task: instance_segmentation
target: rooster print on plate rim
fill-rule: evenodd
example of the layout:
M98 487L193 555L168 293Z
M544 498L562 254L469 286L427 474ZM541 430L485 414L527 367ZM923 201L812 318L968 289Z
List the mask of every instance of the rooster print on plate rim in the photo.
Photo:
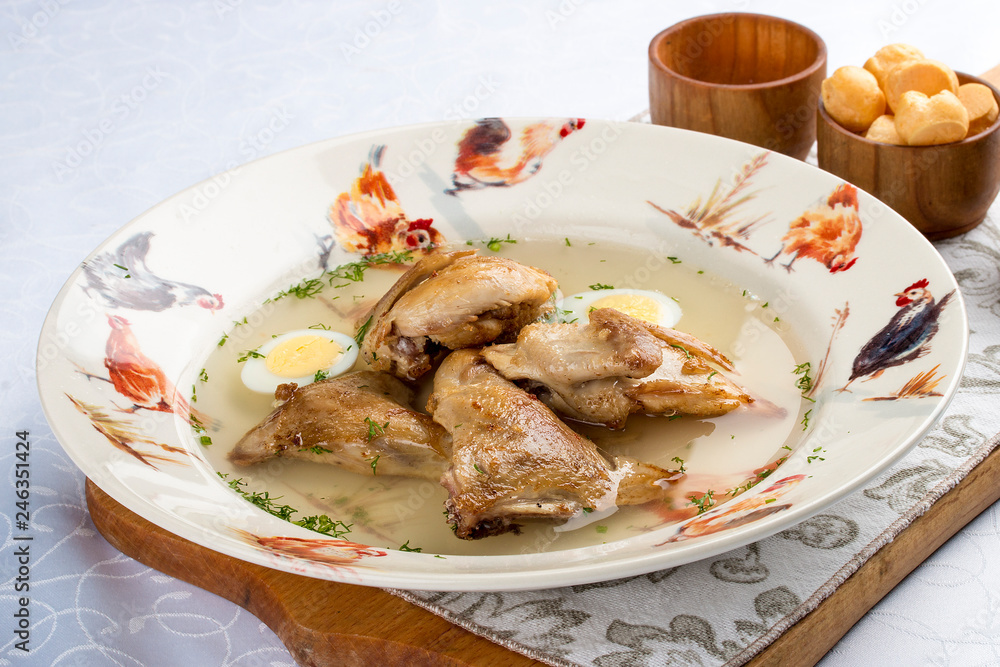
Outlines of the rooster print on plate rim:
M789 272L794 271L793 264L800 258L814 259L834 274L851 268L857 260L855 252L863 232L856 187L843 183L790 223L781 240L782 244L778 251L763 261L769 266L780 256L789 258L782 266ZM771 217L767 214L746 218L739 214L740 209L757 197L759 191L752 188L754 178L768 163L769 153L760 153L743 165L727 186L720 177L704 201L700 196L683 212L663 207L647 200L655 209L665 214L676 224L711 245L715 243L764 257L746 244L753 232L769 222Z
M212 427L213 420L192 407L189 402L175 387L159 364L144 354L127 318L118 314L106 313L106 320L110 329L105 346L104 366L108 376L91 372L77 365L77 372L88 379L107 382L119 396L107 405L95 405L68 394L68 399L114 447L156 470L158 463L187 465L187 460L178 457L190 454L186 449L160 442L146 435L132 417L142 410L175 414L201 433ZM195 306L214 313L224 307L223 297L200 286L162 277L149 268L147 260L154 234L150 230L131 235L114 250L97 255L82 266L84 281L81 286L87 296L106 308L161 313L171 308ZM138 444L154 445L171 456L137 449ZM125 398L125 405L119 405L120 398Z
M346 251L367 256L401 251L426 252L446 243L445 235L433 227L433 218L422 217L411 220L406 214L382 166L386 145L374 145L350 189L340 194L329 210L327 217L334 230L334 237ZM565 138L584 127L585 118L568 119L560 123L542 121L525 125L516 140L508 123L500 118L482 118L465 131L457 145L457 152L451 177L452 186L444 194L457 195L463 191L516 185L532 177L541 169L544 158ZM323 245L321 263L325 267L330 248Z
M263 536L233 527L232 532L249 544L261 548L271 554L276 562L283 562L293 571L302 567L295 565L305 560L332 570L341 571L341 575L349 576L348 566L353 565L366 558L386 557L388 551L341 539L304 538L281 536Z
M467 190L512 186L531 178L541 169L544 158L564 139L585 126L585 118L568 119L562 123L543 121L524 125L516 142L510 126L502 118L484 118L476 121L474 126L466 131L459 142L452 177L453 188L445 190L445 194L456 195Z
M366 257L393 252L424 252L445 243L444 237L433 225L433 218L408 219L386 175L381 168L386 145L376 145L371 148L368 159L361 167L361 172L349 190L340 194L328 212L328 218L334 230L336 239L346 251L360 254Z

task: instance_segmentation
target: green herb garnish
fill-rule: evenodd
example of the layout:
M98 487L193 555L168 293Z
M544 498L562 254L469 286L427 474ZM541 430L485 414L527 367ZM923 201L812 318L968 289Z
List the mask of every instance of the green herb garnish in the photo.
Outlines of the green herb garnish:
M271 498L268 492L250 492L245 489L246 484L241 478L235 479L228 479L228 473L217 472L220 478L226 481L229 487L243 497L247 501L266 512L281 519L315 532L335 538L340 538L350 532L351 525L338 520L334 520L326 515L316 515L293 521L291 516L299 512L294 507L276 503L281 497Z
M265 356L257 351L257 349L254 349L245 351L237 360L237 363L241 363L245 362L248 358L265 358Z
M388 419L383 425L376 422L370 417L366 417L364 421L368 429L368 440L369 442L375 438L384 434L385 430L389 424Z
M810 409L805 412L801 421L803 431L807 430L812 410Z
M792 373L801 376L796 380L795 385L803 395L807 394L813 387L813 380L810 375L811 367L811 362L804 362L795 366Z
M509 232L505 239L493 237L488 240L483 242L487 247L490 250L494 252L499 252L501 249L501 243L516 244L516 240L511 238Z
M370 327L372 322L373 316L369 316L369 317L358 329L354 337L356 341L359 345L362 343Z
M614 286L612 285L600 283L590 284L589 287L592 290L599 290L614 289Z
M714 497L714 491L710 489L701 497L689 497L690 504L697 507L699 515L703 513L716 504Z
M678 344L671 343L670 346L676 348L680 350L685 353L685 358L688 359L692 358L693 356L686 348Z

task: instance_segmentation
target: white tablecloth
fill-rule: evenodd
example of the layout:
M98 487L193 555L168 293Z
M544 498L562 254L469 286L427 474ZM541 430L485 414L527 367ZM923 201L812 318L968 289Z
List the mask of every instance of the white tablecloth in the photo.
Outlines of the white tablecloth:
M30 431L33 523L30 654L16 648L17 572L13 493L4 493L0 576L0 665L292 665L275 635L240 607L151 570L119 554L97 534L86 513L82 475L64 455L43 417L34 384L34 351L44 314L63 282L85 256L114 230L164 198L228 167L308 142L364 130L457 117L540 115L626 119L647 106L646 47L655 32L687 16L718 11L751 11L789 17L818 31L828 43L830 71L843 64L860 64L885 42L907 41L964 72L981 72L1000 62L1000 6L990 0L932 3L921 0L849 1L823 4L775 0L682 3L569 0L486 4L374 2L307 3L218 0L194 3L44 0L6 3L2 15L0 75L0 404L4 428L0 469L14 481L16 431ZM1000 664L1000 579L998 511L995 506L959 533L868 614L823 661L823 666L870 664ZM968 433L981 441L992 433Z

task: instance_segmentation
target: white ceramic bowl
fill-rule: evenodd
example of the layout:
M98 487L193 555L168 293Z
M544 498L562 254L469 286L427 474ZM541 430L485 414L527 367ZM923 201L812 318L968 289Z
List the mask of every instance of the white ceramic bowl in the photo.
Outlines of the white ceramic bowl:
M198 544L248 561L320 578L410 589L488 590L546 588L616 578L682 564L744 545L800 522L853 491L905 454L941 415L958 386L966 354L967 322L955 280L932 246L896 213L831 175L784 156L721 138L662 127L575 119L499 119L422 125L323 141L252 162L181 192L122 227L85 261L102 283L81 268L70 277L49 312L38 347L38 381L44 408L56 435L74 462L103 490L142 517ZM363 251L419 249L429 241L476 245L492 238L532 247L580 249L612 243L633 249L634 262L583 267L597 279L660 286L679 261L688 275L702 276L737 302L734 330L696 332L742 363L752 364L753 339L778 333L789 338L791 355L760 378L789 404L794 414L772 443L740 449L741 436L719 422L664 434L671 447L693 447L699 452L687 467L694 488L742 455L763 465L785 452L787 459L768 478L699 515L645 529L625 527L579 539L548 531L451 544L430 534L446 529L435 484L399 486L394 530L364 524L364 492L326 488L324 467L276 464L240 471L224 459L234 432L265 416L268 405L250 402L251 415L241 414L239 386L216 392L201 374L226 334L231 355L271 336L264 300L328 267L359 261ZM128 387L107 382L114 361L123 359L130 344L190 401L191 389L200 394L197 410L230 403L233 410L199 433L183 419L181 404L137 407ZM891 366L888 342L865 345L909 305L903 293L910 287L912 300L930 293L940 308L921 312L917 330L932 334L916 358ZM405 220L378 237L344 231L358 204L380 194L357 187L359 176L375 180L381 171ZM226 483L236 479L299 510L294 519L321 512L355 525L340 541L296 526L248 503ZM815 386L800 401L793 366L809 361ZM375 496L397 493L393 480L379 478ZM417 527L412 535L398 530L410 513ZM712 303L684 304L683 309L710 308ZM421 553L401 551L404 538ZM501 253L514 252L513 244L498 243ZM848 383L854 367L866 374ZM689 504L674 519L697 511Z

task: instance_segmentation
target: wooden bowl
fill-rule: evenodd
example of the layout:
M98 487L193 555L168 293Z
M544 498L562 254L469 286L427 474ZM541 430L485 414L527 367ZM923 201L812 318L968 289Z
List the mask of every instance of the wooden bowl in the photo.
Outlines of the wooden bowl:
M732 138L803 159L807 156L815 138L814 120L821 83L826 75L827 50L824 42L815 32L798 24L776 17L746 13L724 13L687 19L661 32L651 41L649 48L649 86L651 119L653 123L704 132Z
M1000 118L987 129L960 142L934 146L899 146L870 141L845 129L832 119L820 103L817 113L818 162L820 167L869 192L900 214L930 240L943 239L969 231L983 221L1000 188ZM1000 91L984 79L957 72L960 83L976 82L990 87L1000 102Z

